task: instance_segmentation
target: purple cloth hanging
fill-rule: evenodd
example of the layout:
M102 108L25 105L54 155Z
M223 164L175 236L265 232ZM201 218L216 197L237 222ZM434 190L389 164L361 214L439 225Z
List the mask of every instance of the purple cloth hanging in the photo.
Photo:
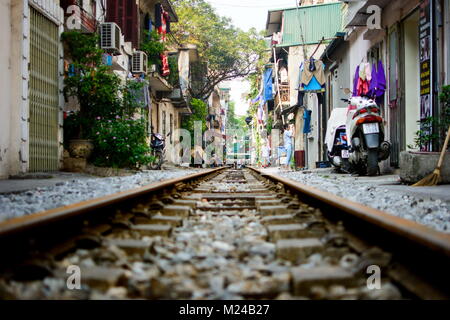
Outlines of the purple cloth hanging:
M382 61L380 60L378 64L377 75L377 90L376 95L379 97L383 95L384 95L386 88L387 83L385 73L384 67Z
M360 66L358 65L356 69L356 71L354 79L353 92L353 96L358 96L358 88L359 74Z
M372 70L372 79L370 82L368 95L371 97L375 98L377 93L378 81L378 77L377 72L376 65L377 64L373 63Z

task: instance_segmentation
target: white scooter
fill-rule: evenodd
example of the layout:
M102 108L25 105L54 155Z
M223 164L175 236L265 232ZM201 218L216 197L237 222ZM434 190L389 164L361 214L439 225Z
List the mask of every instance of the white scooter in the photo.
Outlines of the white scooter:
M334 108L328 122L326 138L325 142L328 152L328 157L333 165L339 170L349 173L355 173L372 176L379 174L379 162L389 158L391 146L389 142L384 141L384 128L382 119L380 109L374 100L366 97L351 97L353 98L341 100L348 103L348 108ZM346 89L345 93L350 93L350 90Z
M373 176L380 173L378 163L386 159L390 156L391 144L383 139L385 139L383 120L381 116L381 110L374 100L367 97L353 97L349 99L341 99L349 103L346 124L346 133L349 141L349 163L355 168L358 173Z
M351 170L349 160L349 145L346 132L347 108L334 108L328 121L325 142L327 148L327 152L328 158L333 166L339 171L342 171L348 174Z

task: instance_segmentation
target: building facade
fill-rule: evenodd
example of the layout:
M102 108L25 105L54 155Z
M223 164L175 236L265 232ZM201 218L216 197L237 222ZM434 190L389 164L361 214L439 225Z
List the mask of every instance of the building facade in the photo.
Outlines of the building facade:
M60 40L60 36L64 29L64 16L58 1L45 1L23 0L19 1L1 0L0 20L2 25L0 33L3 46L0 52L0 85L2 89L3 96L0 102L0 111L2 115L0 122L0 178L6 178L10 176L30 171L57 170L61 167L63 150L62 141L63 103L63 49Z

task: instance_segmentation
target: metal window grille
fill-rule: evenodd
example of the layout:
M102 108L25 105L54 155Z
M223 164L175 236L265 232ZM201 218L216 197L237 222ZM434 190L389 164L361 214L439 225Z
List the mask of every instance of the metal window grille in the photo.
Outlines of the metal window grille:
M40 171L48 171L57 170L59 165L58 152L58 107L59 102L58 79L58 64L59 34L57 25L56 25L32 7L30 7L30 71L29 92L30 114L29 139L30 164L29 170L33 172Z

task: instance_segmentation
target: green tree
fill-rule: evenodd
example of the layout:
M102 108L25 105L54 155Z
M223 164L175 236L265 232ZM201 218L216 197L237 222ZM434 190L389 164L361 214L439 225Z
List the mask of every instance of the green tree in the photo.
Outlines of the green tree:
M205 64L207 64L208 70L203 76L203 80L200 86L190 87L191 95L196 98L205 99L213 92L215 86L224 81L241 77L245 77L252 73L256 70L260 57L264 54L267 49L263 36L254 29L245 32L233 26L230 19L219 16L211 6L204 0L174 0L173 3L180 21L171 28L176 38L182 43L188 43L197 45L201 61Z
M206 103L199 99L193 98L190 102L192 113L189 117L185 117L182 122L181 127L186 130L190 132L192 138L194 137L194 125L196 121L200 121L202 124L202 133L206 131L207 127L206 121L208 110L207 112L207 107ZM193 146L194 144L194 139L191 140Z

